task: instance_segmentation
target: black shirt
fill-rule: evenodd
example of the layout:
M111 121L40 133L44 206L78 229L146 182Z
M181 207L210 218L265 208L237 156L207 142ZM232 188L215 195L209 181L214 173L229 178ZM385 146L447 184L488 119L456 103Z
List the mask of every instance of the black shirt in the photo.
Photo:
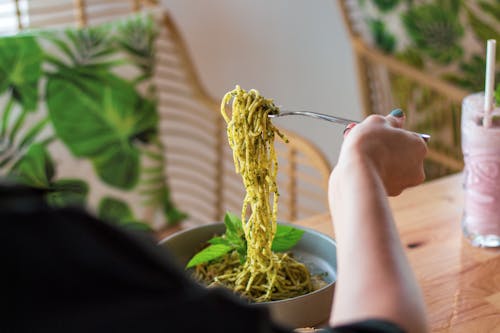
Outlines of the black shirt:
M1 294L5 307L0 324L0 332L223 332L282 333L291 331L272 323L266 309L249 306L228 292L216 289L208 290L200 286L185 276L183 271L174 265L165 250L155 244L154 239L145 234L134 234L117 228L77 209L53 209L46 205L42 194L36 190L3 185L0 189L0 236L2 267L0 271ZM328 328L327 332L402 332L396 325L379 320L370 320L332 329Z

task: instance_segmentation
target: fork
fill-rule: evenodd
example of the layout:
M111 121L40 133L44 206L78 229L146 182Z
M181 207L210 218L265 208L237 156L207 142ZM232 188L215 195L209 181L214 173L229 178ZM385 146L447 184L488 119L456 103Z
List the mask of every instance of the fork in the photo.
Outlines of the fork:
M275 114L268 114L268 118L275 118L293 115L305 116L332 122L345 125L353 124L357 124L360 122L353 120L329 115L315 112L307 111L285 111L287 112L282 112ZM429 142L431 136L429 134L417 133L425 142Z

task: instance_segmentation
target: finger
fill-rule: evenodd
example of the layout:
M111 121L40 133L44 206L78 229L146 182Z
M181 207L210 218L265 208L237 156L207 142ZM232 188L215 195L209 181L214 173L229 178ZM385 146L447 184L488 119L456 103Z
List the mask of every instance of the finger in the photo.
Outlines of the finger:
M401 109L397 108L397 109L392 110L390 114L386 116L386 118L392 126L398 128L402 128L404 124L405 119L405 115L403 111Z
M343 135L345 137L347 136L350 131L351 131L354 126L356 126L356 123L349 123L344 130Z

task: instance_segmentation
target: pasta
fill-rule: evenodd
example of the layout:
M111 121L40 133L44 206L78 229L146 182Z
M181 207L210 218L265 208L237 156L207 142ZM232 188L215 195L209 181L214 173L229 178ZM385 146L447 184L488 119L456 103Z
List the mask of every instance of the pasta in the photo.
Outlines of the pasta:
M241 174L246 191L241 213L244 235L247 242L247 254L245 263L241 264L238 254L234 252L228 254L218 261L196 266L195 277L211 285L223 285L256 302L284 299L308 293L313 290L309 271L304 264L298 262L288 253L273 253L271 247L277 225L278 190L276 181L278 164L274 144L275 134L288 141L268 119L268 113L279 113L278 109L271 100L263 97L255 90L245 91L237 85L234 90L227 93L222 100L221 113L227 123L227 133L229 144L232 149L236 173ZM228 116L225 109L232 99L232 116ZM249 212L249 219L245 218Z

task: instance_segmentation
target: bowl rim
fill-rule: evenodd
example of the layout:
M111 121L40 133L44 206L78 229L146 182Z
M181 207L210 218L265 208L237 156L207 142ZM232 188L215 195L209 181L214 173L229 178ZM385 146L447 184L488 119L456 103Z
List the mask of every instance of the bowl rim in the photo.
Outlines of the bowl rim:
M294 302L306 297L310 297L313 295L324 292L327 289L333 288L337 280L336 278L321 288L313 291L306 294L297 296L290 298L279 300L270 301L262 302L249 302L249 304L256 305L274 304L283 303ZM292 226L299 229L306 231L332 244L335 249L337 248L337 242L331 237L321 232L311 228L287 222L277 221L278 224ZM161 245L167 242L173 238L189 232L195 229L213 227L223 225L225 224L222 222L212 222L210 223L204 224L191 227L176 232L160 240L157 244ZM336 273L337 273L336 268L334 268Z

